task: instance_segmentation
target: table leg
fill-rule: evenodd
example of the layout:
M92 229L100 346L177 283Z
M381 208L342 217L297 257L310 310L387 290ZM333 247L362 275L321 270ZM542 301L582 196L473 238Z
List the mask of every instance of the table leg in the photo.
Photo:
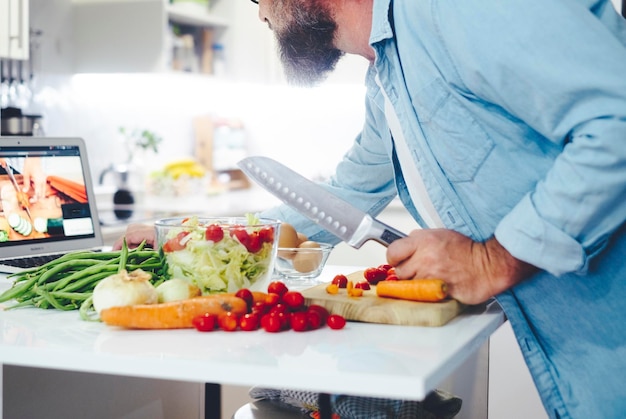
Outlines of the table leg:
M319 411L320 415L320 419L332 419L332 410L330 394L324 393L319 393L318 398Z
M204 405L205 414L204 415L205 419L221 419L221 384L205 383L205 407Z

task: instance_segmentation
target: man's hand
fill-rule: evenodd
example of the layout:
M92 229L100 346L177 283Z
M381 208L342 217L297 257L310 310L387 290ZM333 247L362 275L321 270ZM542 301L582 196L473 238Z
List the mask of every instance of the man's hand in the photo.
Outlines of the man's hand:
M154 248L155 247L156 237L155 229L153 225L137 224L131 224L127 227L125 235L121 237L113 244L112 249L115 250L121 250L125 237L128 248L135 248L144 241L146 241L147 246Z
M24 165L22 173L23 175L23 192L28 192L31 186L31 181L33 187L34 193L32 197L32 202L35 202L46 197L45 196L47 181L47 175L44 173L41 158L37 157L29 157L24 160Z
M460 233L443 229L414 230L408 237L394 241L387 249L387 259L390 264L396 267L396 273L400 279L421 278L441 278L448 284L450 295L462 303L471 304L478 304L513 286L537 271L535 267L515 258L493 238L483 243L475 242Z

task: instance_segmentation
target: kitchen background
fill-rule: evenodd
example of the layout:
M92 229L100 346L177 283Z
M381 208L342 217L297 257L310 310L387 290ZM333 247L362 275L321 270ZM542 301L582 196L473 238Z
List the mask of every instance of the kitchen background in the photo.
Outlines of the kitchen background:
M200 51L194 64L182 67L196 72L170 71L173 61L181 61L180 48L168 25L187 20L175 17L164 0L107 1L71 0L30 0L30 21L34 78L30 83L33 93L30 100L19 101L26 114L41 114L44 133L49 136L72 135L85 138L91 158L92 173L95 179L111 163L125 157L118 128L150 130L163 138L158 154L149 157L154 168L174 159L194 155L194 118L202 116L222 117L242 121L248 153L271 155L310 176L326 176L357 134L363 121L363 86L365 59L349 59L341 66L348 68L321 86L313 89L288 87L283 83L270 31L258 20L256 7L246 1L214 0L205 20L193 23L210 31L223 59L215 56L217 76L200 73L212 70L210 65L199 69L205 51ZM175 3L182 10L193 16L197 3ZM199 28L182 25L183 30Z
M75 136L85 138L88 148L92 175L105 211L116 187L113 176L100 176L112 165L126 161L125 138L119 131L147 130L161 138L157 153L140 153L137 163L142 174L161 169L169 162L187 157L206 158L197 146L208 137L214 146L226 141L221 150L211 150L228 160L243 154L261 154L276 158L309 177L320 179L330 175L336 163L350 145L363 123L365 61L358 57L346 57L328 81L315 88L288 87L284 82L271 33L257 18L258 7L246 0L212 0L209 8L198 1L172 3L164 0L0 0L0 56L14 55L18 60L2 61L2 108L17 107L26 115L36 115L41 127L38 133L50 136ZM490 391L490 418L546 418L509 327L505 325L491 340ZM168 196L156 202L144 194L142 184L134 184L141 202L162 205L166 202L195 212L228 200L241 201L240 192L223 193L232 178L216 178L192 191L209 199L198 201L186 196ZM383 260L385 251L375 244L358 251L343 248L334 254L333 264L372 264L371 260ZM393 205L381 218L400 229L409 231L414 225L398 205ZM225 388L225 418L238 406L246 402L245 389ZM7 389L14 380L27 380L24 370L14 375L4 368L4 403L7 408ZM7 31L12 24L22 28L21 48L14 46ZM41 371L35 371L38 382L48 393L58 376L51 374L48 382ZM250 204L253 210L275 203L266 193L252 195L261 202ZM10 15L8 7L22 11L17 16ZM227 167L216 167L232 175Z

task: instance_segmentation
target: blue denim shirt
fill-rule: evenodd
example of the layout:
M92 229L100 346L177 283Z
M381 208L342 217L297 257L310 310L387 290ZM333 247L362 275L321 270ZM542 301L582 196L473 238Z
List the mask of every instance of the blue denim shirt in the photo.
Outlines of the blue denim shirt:
M486 4L481 0L375 0L370 42L377 56L367 75L366 121L363 130L338 166L327 188L376 216L397 194L418 223L423 224L406 189L384 113L384 99L374 79L377 74L398 115L414 161L423 178L430 197L446 226L481 242L493 236L513 255L544 270L540 273L497 297L510 320L549 416L564 418L617 417L626 412L626 381L622 377L626 376L626 282L624 221L626 217L626 24L608 0L497 0ZM288 220L314 240L334 242L338 241L291 211L284 209L267 214Z

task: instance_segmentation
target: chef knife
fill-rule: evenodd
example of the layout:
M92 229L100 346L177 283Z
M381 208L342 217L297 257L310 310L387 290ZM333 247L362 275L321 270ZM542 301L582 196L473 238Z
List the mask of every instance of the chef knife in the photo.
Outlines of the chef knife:
M360 248L367 240L374 240L386 246L395 240L406 236L405 234L377 220L368 214L328 191L321 186L306 178L280 163L268 157L253 156L242 159L238 165L244 173L282 201L300 213L341 239L354 248Z
M18 203L22 209L26 211L28 217L32 222L32 218L29 206L29 202L27 194L22 191L19 187L14 175L14 170L11 165L7 164L5 169L13 186L15 190Z

